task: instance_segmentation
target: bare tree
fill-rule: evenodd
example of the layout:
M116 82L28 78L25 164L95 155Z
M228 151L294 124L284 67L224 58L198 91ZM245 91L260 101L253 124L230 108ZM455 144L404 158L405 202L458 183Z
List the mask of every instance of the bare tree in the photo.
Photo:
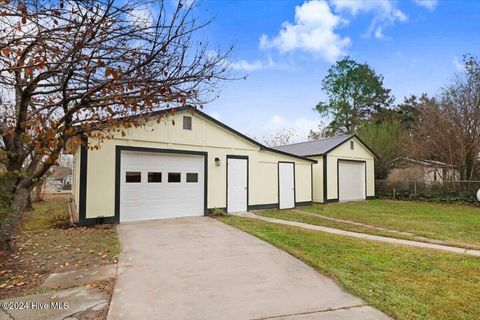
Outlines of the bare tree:
M83 143L81 137L95 137L100 142L111 137L112 133L123 133L122 128L141 125L149 114L155 110L190 104L200 107L215 96L215 85L228 77L228 54L231 48L223 52L210 51L205 43L194 43L191 36L209 22L201 23L192 15L192 7L181 2L176 5L171 1L151 1L77 0L43 1L31 0L27 1L1 1L0 6L0 102L0 151L6 152L4 163L12 196L11 204L21 211L25 208L28 195L34 186L56 161L68 142ZM2 229L12 230L19 215L14 215L2 223Z
M324 130L320 128L322 127L320 125L318 131L312 130L311 129L308 135L308 140L310 141L322 139L327 137Z
M415 129L416 133L414 146L416 154L425 159L439 160L455 166L459 171L461 180L472 180L479 168L480 138L480 64L476 58L469 56L464 56L465 73L456 77L452 84L446 87L438 98L424 101L419 108L420 116Z
M264 135L261 139L261 142L267 146L272 147L274 147L289 144L292 138L295 136L296 132L294 129L284 128L278 130L269 132Z

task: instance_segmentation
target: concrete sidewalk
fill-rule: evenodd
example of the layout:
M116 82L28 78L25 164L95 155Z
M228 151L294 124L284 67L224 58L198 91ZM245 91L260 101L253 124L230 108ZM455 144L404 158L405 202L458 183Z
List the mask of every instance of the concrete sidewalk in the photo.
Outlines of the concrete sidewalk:
M344 230L327 227L292 221L260 216L253 213L248 212L239 215L241 216L273 223L297 227L334 234L358 238L363 239L379 241L394 244L399 244L408 246L425 248L444 251L454 253L465 254L480 257L480 250L468 249L444 245L424 242L400 239L382 236L373 235L357 232L348 231Z
M66 320L89 319L96 319L99 312L103 309L108 308L108 302L109 298L107 294L97 289L80 287L65 290L45 293L14 298L0 301L0 320L18 320L22 319L35 320Z
M272 318L289 320L312 319L344 319L380 320L389 319L386 315L367 305L360 299L346 292L331 279L324 276L294 257L279 249L244 232L207 217L171 219L121 224L117 227L122 248L119 259L117 280L108 315L108 320L153 319L267 319Z

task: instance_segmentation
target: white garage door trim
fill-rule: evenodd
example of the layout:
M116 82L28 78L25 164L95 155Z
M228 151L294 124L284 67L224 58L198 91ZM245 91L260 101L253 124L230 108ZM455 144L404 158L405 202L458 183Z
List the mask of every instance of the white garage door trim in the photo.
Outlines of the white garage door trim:
M115 179L115 219L117 223L127 221L127 219L122 219L122 189L124 174L122 168L122 154L126 153L147 154L170 157L174 156L197 157L202 157L203 167L197 166L199 170L198 181L199 184L203 184L203 195L200 200L203 204L198 212L189 215L192 216L204 215L207 211L208 177L208 168L207 164L208 154L207 152L185 150L165 149L124 146L116 146L116 155L115 168L116 172ZM168 170L164 175L162 172L162 183L168 179ZM167 215L158 217L157 219L174 217L174 215L167 214ZM181 177L184 182L186 179L186 171ZM142 173L142 179L146 179L147 176ZM150 220L148 219L136 219L139 220ZM132 221L130 218L128 221Z
M364 160L338 159L337 164L337 184L338 201L347 201L364 200L367 198L366 171L366 161Z
M248 156L227 155L226 176L226 202L227 212L245 212L248 210L249 188L249 161Z
M278 187L279 205L279 209L285 209L294 208L296 200L295 179L295 162L289 162L279 161L278 164Z

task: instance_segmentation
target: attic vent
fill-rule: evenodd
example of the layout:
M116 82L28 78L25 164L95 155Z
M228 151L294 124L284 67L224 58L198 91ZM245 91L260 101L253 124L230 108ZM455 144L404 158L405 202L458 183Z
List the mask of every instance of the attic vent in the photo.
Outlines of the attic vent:
M350 149L353 150L354 150L354 141L350 141Z
M188 116L184 116L183 119L183 129L186 130L192 130L192 117Z

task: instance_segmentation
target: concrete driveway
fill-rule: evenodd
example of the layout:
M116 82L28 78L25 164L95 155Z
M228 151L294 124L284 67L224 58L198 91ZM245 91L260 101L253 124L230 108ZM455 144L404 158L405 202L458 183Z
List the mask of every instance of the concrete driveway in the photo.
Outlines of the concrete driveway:
M248 234L207 217L150 221L118 225L118 229L122 250L119 260L118 276L108 316L108 320L155 319L260 319L269 318L294 320L301 319L390 319L382 313L368 306L360 299L345 292L333 281L286 253Z

